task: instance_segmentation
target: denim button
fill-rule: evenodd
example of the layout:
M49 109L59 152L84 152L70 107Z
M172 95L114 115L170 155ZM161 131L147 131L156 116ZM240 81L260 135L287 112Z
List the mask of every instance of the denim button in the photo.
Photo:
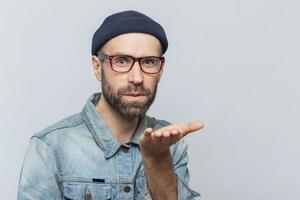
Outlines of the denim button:
M129 148L125 146L121 146L120 148L124 153L128 153L129 149Z
M126 186L123 188L124 192L129 193L131 191L131 187L130 186Z

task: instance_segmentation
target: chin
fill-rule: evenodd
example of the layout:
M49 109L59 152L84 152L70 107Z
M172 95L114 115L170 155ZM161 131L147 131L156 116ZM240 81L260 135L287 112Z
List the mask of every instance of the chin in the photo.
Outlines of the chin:
M126 117L126 118L130 118L131 119L137 117L141 117L145 115L148 109L148 107L142 106L129 106L128 103L126 109L123 110L122 115Z

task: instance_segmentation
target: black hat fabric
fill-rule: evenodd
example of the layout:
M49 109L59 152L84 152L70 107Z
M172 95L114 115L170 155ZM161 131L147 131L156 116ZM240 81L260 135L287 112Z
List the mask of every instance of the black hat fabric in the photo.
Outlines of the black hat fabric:
M162 53L164 54L168 47L168 42L165 31L161 25L146 15L136 11L130 10L128 11L118 12L107 17L101 25L96 31L93 36L92 41L92 55L96 55L99 50L106 42L115 37L122 34L127 33L134 33L132 32L144 33L152 35L157 38L160 42L162 46Z

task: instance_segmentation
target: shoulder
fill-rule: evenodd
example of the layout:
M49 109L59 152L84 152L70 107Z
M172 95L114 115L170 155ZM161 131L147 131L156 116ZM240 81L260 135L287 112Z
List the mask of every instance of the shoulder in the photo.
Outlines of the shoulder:
M147 119L148 127L150 127L155 130L157 130L158 129L172 124L171 122L164 120L158 119L153 117L147 116Z
M59 121L49 126L34 134L31 138L35 138L36 137L41 139L45 139L50 136L55 136L60 135L65 133L70 132L77 128L81 125L84 124L84 120L82 118L80 113L77 113L62 119Z

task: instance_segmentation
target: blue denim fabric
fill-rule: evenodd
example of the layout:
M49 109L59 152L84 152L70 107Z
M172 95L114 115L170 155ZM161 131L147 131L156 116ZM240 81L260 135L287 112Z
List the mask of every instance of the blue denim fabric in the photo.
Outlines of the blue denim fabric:
M109 129L95 108L95 106L99 100L100 94L98 93L91 96L81 112L66 118L43 130L33 136L30 140L23 164L20 177L18 195L18 200L45 200L74 199L78 200L87 199L120 199L124 200L128 199L151 199L143 167L142 159L139 149L138 140L140 136L147 127L151 127L155 130L160 128L169 124L168 122L159 120L146 116L140 119L138 127L130 142L121 145L111 134ZM189 189L188 183L189 179L187 147L183 140L181 140L171 147L171 151L174 169L178 180L178 199L182 200L189 199L193 199L200 194Z

